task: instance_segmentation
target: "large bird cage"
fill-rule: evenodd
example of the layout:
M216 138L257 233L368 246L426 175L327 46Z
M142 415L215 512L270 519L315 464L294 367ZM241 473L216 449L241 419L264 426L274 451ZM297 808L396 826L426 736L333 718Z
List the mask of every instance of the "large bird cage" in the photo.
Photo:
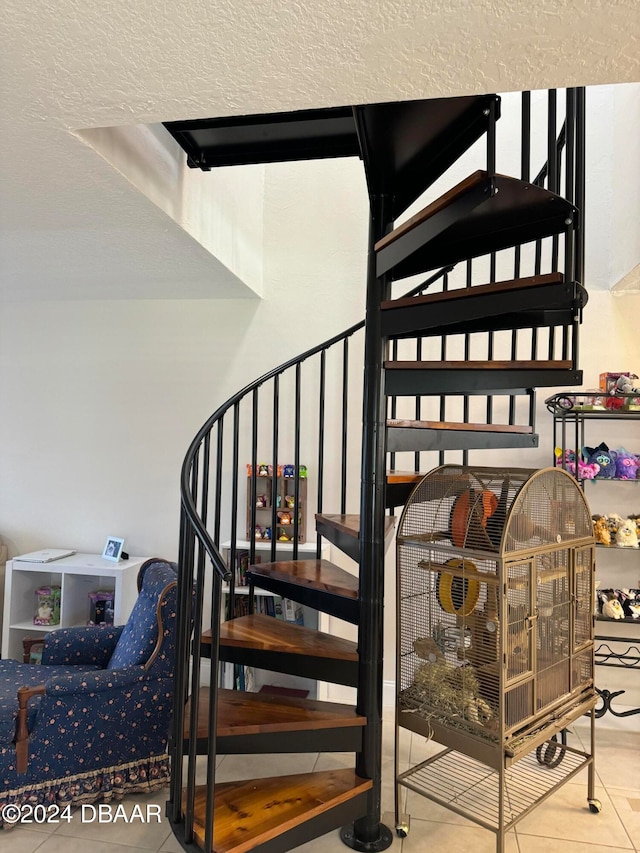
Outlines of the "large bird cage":
M405 507L397 534L398 614L397 723L446 747L445 751L398 776L398 781L498 833L498 850L503 849L505 832L541 800L588 764L588 799L592 810L600 810L593 796L594 654L593 610L595 560L591 513L577 481L561 469L482 468L447 465L434 469L417 485ZM566 746L565 727L589 711L593 735L589 753ZM474 791L468 798L473 807L465 807L464 790L474 788L479 778L493 807ZM405 825L397 813L399 834Z

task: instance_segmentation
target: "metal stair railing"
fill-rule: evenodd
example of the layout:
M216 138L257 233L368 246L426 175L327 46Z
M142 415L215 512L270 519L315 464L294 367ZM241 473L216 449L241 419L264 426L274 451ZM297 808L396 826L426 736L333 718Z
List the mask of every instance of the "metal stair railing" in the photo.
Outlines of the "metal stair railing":
M276 560L277 503L275 499L276 476L281 455L282 423L287 416L293 423L291 434L295 473L309 456L317 467L316 512L321 513L326 505L347 513L349 469L356 473L360 457L360 429L357 444L348 425L358 408L348 381L353 368L353 341L364 328L364 320L269 371L226 400L204 423L187 449L181 472L179 623L175 683L175 709L172 732L172 776L169 807L173 823L183 822L184 842L193 841L194 799L196 763L196 737L190 737L186 771L187 793L184 809L182 804L185 710L185 698L199 695L201 655L198 639L206 626L211 629L211 659L209 737L210 748L207 769L207 829L212 822L215 780L215 747L219 621L223 598L223 583L227 599L226 618L233 618L235 607L235 572L228 569L236 564L239 519L246 514L239 495L241 447L248 450L251 473L247 480L250 534L256 527L257 470L260 459L269 455L272 473L270 562ZM317 417L314 430L303 428L302 402L303 365L308 368L315 358L317 365ZM328 444L332 444L331 463L340 459L339 477L327 477L326 457ZM294 511L292 558L297 560L299 548L299 513ZM204 617L208 562L213 568L207 626ZM271 410L266 429L259 405L261 392L265 393ZM283 401L282 384L288 373L293 375L293 395ZM189 731L197 731L197 701L190 704ZM423 290L447 273L446 268L430 276L421 286ZM185 615L194 589L195 597L193 624ZM249 561L256 562L255 537L249 536ZM299 477L294 477L294 506L299 506ZM316 557L321 555L321 537L316 535ZM222 553L225 536L229 543L227 561ZM331 401L335 417L327 416ZM205 851L213 840L205 838ZM327 364L333 353L333 364Z

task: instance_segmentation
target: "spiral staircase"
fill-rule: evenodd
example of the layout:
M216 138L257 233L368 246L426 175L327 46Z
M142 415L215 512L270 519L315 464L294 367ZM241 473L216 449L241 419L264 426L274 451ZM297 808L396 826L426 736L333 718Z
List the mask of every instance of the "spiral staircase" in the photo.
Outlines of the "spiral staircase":
M288 850L340 826L344 844L358 850L383 850L392 842L391 831L380 822L384 557L394 530L393 508L400 508L423 473L455 452L466 462L469 453L486 449L535 447L535 388L578 385L578 328L586 295L583 285L584 90L570 89L565 92L523 93L518 105L519 138L508 147L520 146L518 177L498 173L497 127L502 103L496 95L381 104L225 119L169 123L167 129L187 152L189 166L206 171L217 166L354 156L362 159L370 201L366 320L259 378L222 405L199 430L186 454L181 480L180 613L169 818L184 849L221 853ZM232 618L236 582L223 557L222 539L227 539L229 564L234 566L245 503L242 482L246 479L250 506L256 506L256 464L266 457L275 466L292 456L297 471L304 460L315 487L316 559L298 559L299 520L295 516L291 560L277 560L274 536L269 561L257 563L252 542L248 578L252 589L270 591L357 627L357 642L255 613L218 622L223 595ZM229 662L356 688L356 705L222 689L213 675L206 686L207 664L215 674L218 662ZM230 782L216 782L216 756L278 752L353 752L352 768ZM406 212L472 150L484 160L469 176L410 216ZM352 560L352 572L320 556L323 541ZM546 161L532 178L532 149L542 134ZM365 359L361 403L353 383L360 375ZM204 760L204 785L195 782ZM243 476L247 458L253 474Z

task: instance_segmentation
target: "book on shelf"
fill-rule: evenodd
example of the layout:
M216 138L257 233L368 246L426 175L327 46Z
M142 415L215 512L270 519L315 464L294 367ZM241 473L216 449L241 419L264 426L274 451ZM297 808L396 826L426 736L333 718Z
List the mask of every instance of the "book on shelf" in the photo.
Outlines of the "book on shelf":
M228 663L221 663L221 678L220 682L222 687L226 689L234 689L234 664Z
M304 616L302 607L297 603L289 599L283 599L284 615L285 620L299 625L304 625Z
M246 572L250 564L250 553L249 549L237 549L235 556L235 566L233 566L235 587L244 587L247 585L246 578ZM255 555L254 564L257 564L261 562L261 555ZM233 567L229 566L230 570Z
M254 613L272 617L304 626L304 612L302 607L297 603L289 599L283 598L278 595L264 595L256 594L254 598ZM249 597L245 595L235 595L233 618L249 615Z

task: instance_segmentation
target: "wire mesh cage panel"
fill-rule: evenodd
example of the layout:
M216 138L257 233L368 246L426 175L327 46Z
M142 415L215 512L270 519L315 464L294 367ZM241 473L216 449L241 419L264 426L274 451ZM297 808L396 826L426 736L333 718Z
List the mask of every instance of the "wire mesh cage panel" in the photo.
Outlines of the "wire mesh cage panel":
M505 759L512 762L545 739L545 725L557 731L558 719L573 715L574 719L595 703L593 679L593 608L594 542L589 508L575 479L560 469L483 468L448 465L435 469L419 483L407 503L398 528L397 545L398 597L398 706L401 725L426 734L451 747L499 768Z

